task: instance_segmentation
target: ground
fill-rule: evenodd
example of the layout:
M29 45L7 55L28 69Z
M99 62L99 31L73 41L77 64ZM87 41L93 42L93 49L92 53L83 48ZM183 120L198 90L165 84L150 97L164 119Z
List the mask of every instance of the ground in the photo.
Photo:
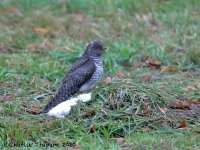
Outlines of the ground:
M196 0L125 0L111 0L107 1L99 0L72 0L0 0L0 7L0 118L0 148L7 148L15 147L36 149L50 147L58 148L69 147L75 149L200 149L200 143L200 44L200 1ZM82 55L89 41L95 39L101 40L108 48L103 57L105 72L101 81L93 91L92 100L87 103L83 103L71 108L72 112L63 119L58 119L44 115L33 115L32 113L42 110L56 92L64 75L69 69L73 62Z

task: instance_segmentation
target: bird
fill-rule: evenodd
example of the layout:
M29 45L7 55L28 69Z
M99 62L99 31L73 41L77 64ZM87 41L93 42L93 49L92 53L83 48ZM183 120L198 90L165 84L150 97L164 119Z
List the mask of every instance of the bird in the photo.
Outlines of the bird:
M71 68L68 72L63 78L61 86L56 94L53 98L45 107L39 114L42 113L47 113L53 108L66 100L78 92L83 92L88 91L94 88L103 74L103 62L101 57L102 55L105 51L107 49L102 42L98 40L94 40L88 44L85 51L81 57L73 64Z

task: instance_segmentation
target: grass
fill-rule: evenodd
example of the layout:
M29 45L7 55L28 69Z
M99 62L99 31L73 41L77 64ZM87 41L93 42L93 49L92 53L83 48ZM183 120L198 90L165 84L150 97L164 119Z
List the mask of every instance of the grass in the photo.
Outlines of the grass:
M76 145L75 148L90 149L199 149L200 130L199 105L193 102L199 103L200 97L200 59L199 41L200 37L200 17L199 10L200 2L196 0L172 0L168 1L156 0L143 1L129 0L125 1L119 0L102 1L98 0L89 1L71 0L62 1L56 0L1 0L0 5L0 107L0 147L5 149L13 146L26 149L31 143L30 149L50 147L59 148ZM97 88L93 90L92 102L73 107L71 113L63 119L50 118L44 115L32 115L26 110L42 109L56 92L64 75L76 59L80 57L89 41L94 39L98 39L104 42L109 49L103 57L105 70L104 77L112 77L112 81L108 83L101 81ZM178 101L186 105L192 100L194 105L190 110L180 109L172 109L171 102ZM186 120L186 128L181 129L177 128L182 120ZM152 60L156 60L159 64L148 65ZM116 73L123 72L127 77L123 78ZM188 90L188 86L192 86L192 90ZM169 112L161 112L167 108ZM123 142L119 141L121 137Z

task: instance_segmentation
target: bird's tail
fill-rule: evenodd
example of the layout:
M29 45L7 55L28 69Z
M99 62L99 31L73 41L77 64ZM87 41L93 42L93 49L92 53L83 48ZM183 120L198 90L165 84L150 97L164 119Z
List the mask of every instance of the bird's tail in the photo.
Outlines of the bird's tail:
M80 87L82 83L83 82L74 82L78 80L79 81L77 78L73 77L74 78L67 78L66 82L64 79L62 85L55 96L50 102L50 103L46 105L44 109L38 114L42 113L46 113L49 112L52 108L63 102L67 100L78 91L79 91Z
M63 93L59 92L55 95L55 96L45 107L41 113L46 113L54 107L66 100L72 95L70 95L65 94L65 97L64 95L62 96Z
M54 98L48 103L42 111L38 112L32 112L34 111L30 112L30 113L34 115L40 115L38 114L48 113L51 109L64 101L66 100L61 99L61 98L57 93ZM66 99L68 98L67 96Z
M67 84L68 86L67 86L64 84L63 84L55 96L45 107L41 113L46 113L54 107L70 98L71 96L75 94L75 93L79 90L75 88L71 88L74 86L69 86L71 84Z

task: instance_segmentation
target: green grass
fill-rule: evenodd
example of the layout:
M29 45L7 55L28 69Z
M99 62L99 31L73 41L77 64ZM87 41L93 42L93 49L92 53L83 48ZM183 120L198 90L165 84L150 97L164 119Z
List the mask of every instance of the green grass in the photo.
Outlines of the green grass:
M74 143L76 148L89 149L199 149L200 130L199 105L190 110L172 109L168 106L171 101L180 101L187 104L189 100L200 102L200 51L199 47L200 35L200 16L199 11L200 2L196 0L147 0L138 1L134 0L112 0L108 1L96 0L72 0L61 1L57 0L1 0L0 5L0 105L0 147L7 149L6 145L21 144L21 148L26 149L25 145L32 144L30 148L35 149L53 146L60 149ZM109 83L100 82L98 87L94 89L91 102L73 107L71 113L63 119L57 119L41 115L32 115L26 110L42 109L50 100L57 90L64 75L70 68L73 62L82 55L88 42L95 39L101 40L109 48L103 57L105 70L104 77L110 76L114 79ZM153 59L162 62L160 67L144 67L146 61ZM186 120L187 128L183 129L176 129L182 120ZM116 76L116 72L122 72L128 75L126 79ZM188 86L194 86L197 90L188 91L182 90ZM164 115L160 110L165 108L170 110ZM151 81L143 82L146 77L151 77ZM87 114L88 109L94 111L93 115ZM166 67L174 67L174 71L167 70ZM117 142L121 137L125 139L122 143ZM43 31L35 32L40 27Z

